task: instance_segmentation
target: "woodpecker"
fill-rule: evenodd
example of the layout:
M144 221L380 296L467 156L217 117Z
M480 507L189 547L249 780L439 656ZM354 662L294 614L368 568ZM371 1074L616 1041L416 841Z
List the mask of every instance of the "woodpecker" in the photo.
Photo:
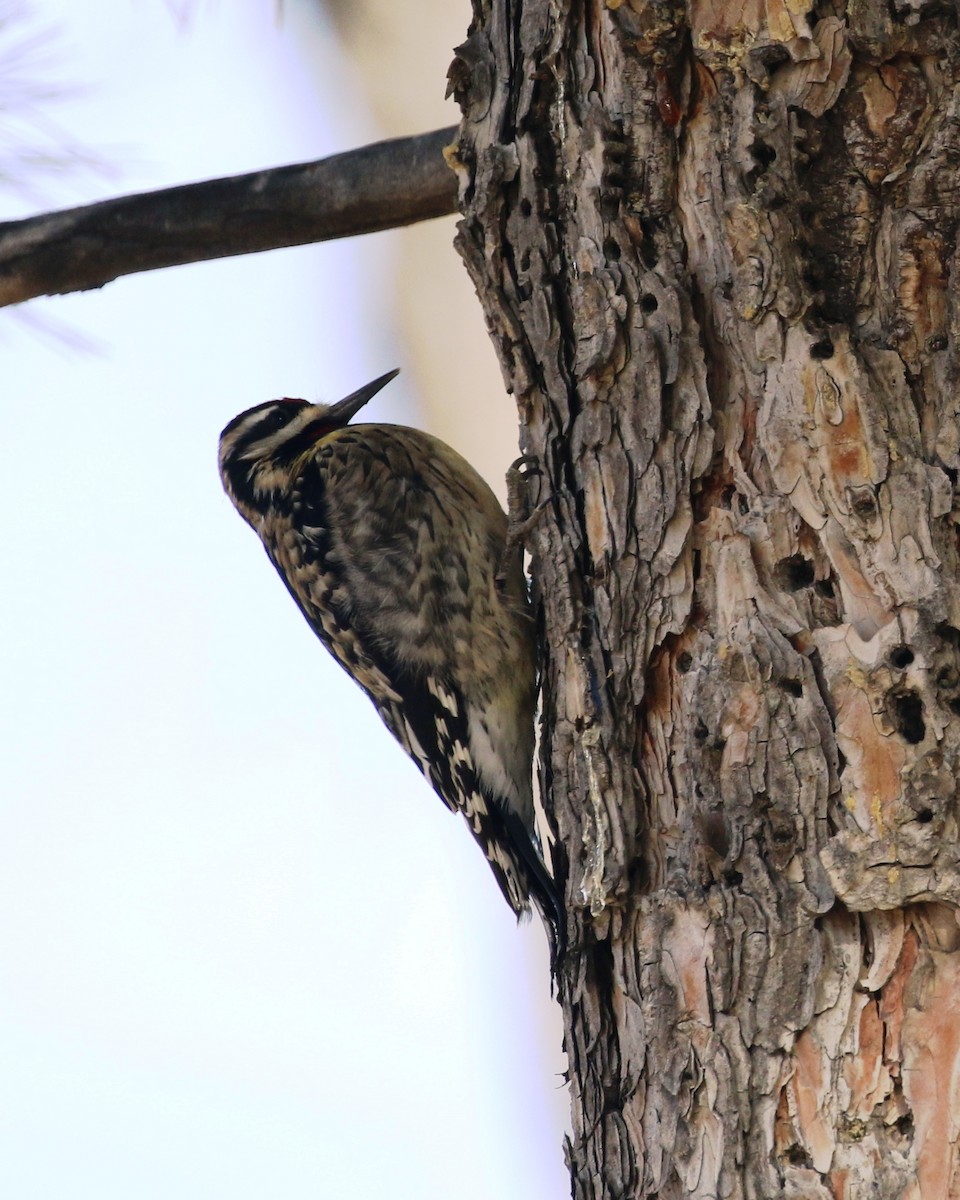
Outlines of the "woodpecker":
M461 456L438 439L409 427L348 422L397 372L392 370L330 407L287 398L258 405L234 418L220 434L219 464L222 483L233 504L262 540L268 555L314 633L372 700L382 719L451 811L461 812L487 858L506 901L519 919L533 902L544 919L555 964L563 927L558 894L541 856L535 831L532 780L536 678L534 628L518 553L505 562L508 520L487 484Z

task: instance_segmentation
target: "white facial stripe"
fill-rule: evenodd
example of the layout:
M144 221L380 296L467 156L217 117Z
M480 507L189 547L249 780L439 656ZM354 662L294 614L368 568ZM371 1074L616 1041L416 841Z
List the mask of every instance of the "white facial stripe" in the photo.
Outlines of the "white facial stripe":
M241 461L251 461L271 458L285 443L298 437L306 427L323 415L324 409L320 406L311 405L304 408L284 427L271 433L254 443L239 457ZM264 413L260 412L250 419L249 425L254 426L263 420ZM236 432L238 441L248 429L248 423L244 422Z

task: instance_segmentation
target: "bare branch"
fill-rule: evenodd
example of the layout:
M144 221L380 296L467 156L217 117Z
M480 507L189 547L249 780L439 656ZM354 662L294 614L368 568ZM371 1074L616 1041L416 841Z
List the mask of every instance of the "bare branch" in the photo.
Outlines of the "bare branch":
M315 162L287 166L124 197L0 224L0 307L36 297L100 287L122 275L195 262L351 236L396 227L455 212L457 190L455 178L441 152L456 136L455 126L425 134L381 142Z

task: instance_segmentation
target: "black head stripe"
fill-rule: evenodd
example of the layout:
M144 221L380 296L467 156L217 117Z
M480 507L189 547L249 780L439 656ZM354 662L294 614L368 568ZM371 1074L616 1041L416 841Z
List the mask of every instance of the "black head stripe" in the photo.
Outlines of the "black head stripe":
M226 442L242 425L247 427L234 448L238 452L267 435L271 428L278 429L294 417L308 403L303 400L285 398L281 400L271 400L246 410L235 417L225 426L221 434L221 442Z

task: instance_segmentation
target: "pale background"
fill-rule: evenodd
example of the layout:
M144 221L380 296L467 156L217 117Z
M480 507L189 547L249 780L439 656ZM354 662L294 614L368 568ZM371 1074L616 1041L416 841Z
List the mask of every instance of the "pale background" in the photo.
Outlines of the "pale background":
M404 372L370 407L372 418L414 422L451 441L497 485L516 450L515 421L467 278L451 248L451 218L405 232L135 276L94 293L39 302L0 316L4 573L0 601L0 1194L7 1200L359 1197L553 1200L570 1192L560 1148L567 1112L558 1009L547 1000L545 941L536 922L518 931L479 852L386 733L366 700L313 639L252 535L221 495L215 464L218 430L239 410L279 394L333 400L395 365ZM71 170L61 179L32 172L33 196L14 194L16 146L0 140L0 219L117 194L322 156L389 135L455 123L457 110L441 101L450 49L466 35L468 4L340 5L335 23L307 0L249 1L171 6L156 0L33 0L23 33L50 28L56 35L20 60L23 77L79 86L54 106L40 98L33 127L20 109L23 138L93 150L113 173ZM0 3L0 129L8 132L14 94L8 3Z

